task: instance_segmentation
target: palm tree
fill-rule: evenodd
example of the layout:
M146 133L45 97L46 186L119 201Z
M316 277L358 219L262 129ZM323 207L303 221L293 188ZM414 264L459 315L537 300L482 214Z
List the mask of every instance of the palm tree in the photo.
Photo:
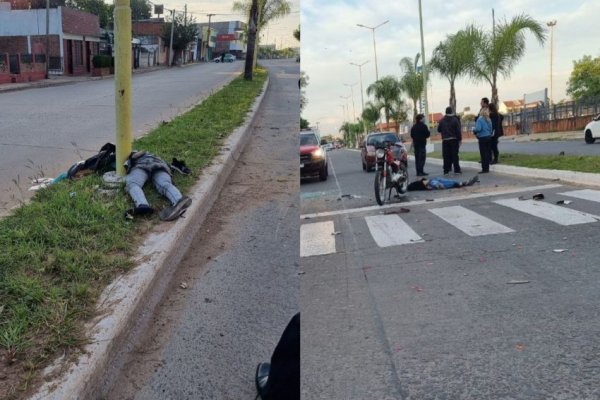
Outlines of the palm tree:
M351 125L349 122L345 121L340 127L338 131L343 133L343 138L345 146L349 146L351 142L351 136L350 138L351 132Z
M546 39L546 30L541 24L526 14L522 14L513 18L510 22L506 21L499 24L495 31L487 32L472 26L468 28L477 31L478 39L475 43L475 60L471 69L471 76L478 81L486 81L491 85L492 93L492 102L498 105L498 90L497 86L498 74L500 74L505 78L509 77L513 69L525 53L525 32L530 31L542 46Z
M450 84L450 93L449 104L456 113L456 100L455 83L456 79L463 75L467 75L471 71L474 60L475 50L474 44L476 43L479 37L477 32L472 29L471 26L452 35L447 35L446 40L442 42L434 49L430 64L430 68L436 71L442 76L446 77Z
M291 2L284 0L258 0L258 13L256 37L257 38L255 46L254 65L256 65L256 59L258 52L259 40L262 29L264 27L270 22L288 15L291 11ZM245 15L250 16L250 12L252 4L252 0L242 0L233 2L233 10L244 13Z
M369 101L365 106L361 116L368 129L372 129L380 116L380 111L382 107L373 103Z
M407 120L407 106L404 100L399 98L394 102L392 110L391 116L396 123L396 133L398 133L400 128L400 123Z
M417 65L420 55L419 53L415 57L414 61L409 57L405 57L401 59L399 64L403 72L403 76L400 80L401 88L413 102L413 122L416 122L417 108L417 103L421 97L424 87L422 73L417 71Z
M373 95L380 110L383 109L387 125L389 122L394 104L400 97L402 91L400 82L394 76L386 76L376 81L367 87L367 95Z

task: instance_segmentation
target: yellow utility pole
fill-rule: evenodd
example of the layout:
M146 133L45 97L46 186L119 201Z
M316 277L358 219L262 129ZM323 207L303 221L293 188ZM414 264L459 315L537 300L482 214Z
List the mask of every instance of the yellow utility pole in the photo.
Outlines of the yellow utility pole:
M132 96L132 33L130 0L114 0L115 46L115 98L116 120L116 170L118 176L124 176L126 172L123 164L130 155L132 147L132 136L131 132L132 120L132 106L131 102Z

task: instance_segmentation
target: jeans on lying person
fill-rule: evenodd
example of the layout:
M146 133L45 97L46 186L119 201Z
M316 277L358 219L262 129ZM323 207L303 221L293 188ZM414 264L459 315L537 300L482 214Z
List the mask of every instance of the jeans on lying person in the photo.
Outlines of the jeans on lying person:
M143 205L148 205L148 202L143 191L143 187L150 176L148 172L140 168L133 168L126 177L126 190L133 200L136 207ZM182 195L178 189L172 184L171 176L166 172L162 170L157 170L151 173L152 181L157 191L168 199L172 205L176 204L182 197Z

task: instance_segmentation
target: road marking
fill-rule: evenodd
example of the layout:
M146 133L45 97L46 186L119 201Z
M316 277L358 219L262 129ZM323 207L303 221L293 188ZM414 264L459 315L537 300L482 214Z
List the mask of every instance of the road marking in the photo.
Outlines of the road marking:
M375 216L369 216L365 218L369 230L374 240L379 247L386 247L412 243L419 242L423 242L422 238L405 222L398 215L377 215Z
M300 219L310 219L333 216L340 215L366 212L378 210L383 210L388 208L413 206L432 203L425 200L417 200L415 201L400 203L394 203L381 206L376 205L359 208L339 210L301 215ZM436 199L435 204L472 199L518 193L533 191L542 191L560 187L563 185L557 184L549 184L547 185L536 186L516 189L508 189L490 193L478 193L466 195L462 195Z
M597 221L600 217L590 214L551 204L533 200L505 199L497 200L493 202L502 205L537 217L551 221L564 226L589 223Z
M600 202L600 191L598 190L585 189L583 190L578 190L561 193L557 193L560 195L563 195L591 201L596 202Z
M300 257L306 257L316 255L321 255L335 253L336 251L334 229L334 225L333 221L327 221L321 222L300 225Z
M515 231L488 218L474 212L461 206L452 206L450 207L431 209L429 211L470 236L479 236L513 232Z

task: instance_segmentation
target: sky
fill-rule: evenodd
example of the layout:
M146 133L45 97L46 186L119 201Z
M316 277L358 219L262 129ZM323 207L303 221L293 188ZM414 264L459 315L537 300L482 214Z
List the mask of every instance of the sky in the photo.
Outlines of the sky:
M227 0L212 0L200 1L192 0L187 2L184 0L152 0L151 4L163 4L165 9L169 10L174 9L178 12L183 12L186 4L188 15L194 17L198 23L204 22L208 22L208 18L207 14L217 14L210 19L214 22L237 20L247 23L247 16L243 15L238 12L232 11L233 1ZM273 21L266 26L261 39L261 44L276 44L277 48L298 47L299 43L293 36L293 30L297 29L300 22L300 0L291 0L291 13L287 16L281 19Z
M368 100L365 88L375 80L372 30L356 26L360 24L373 27L389 19L389 22L375 30L379 78L388 75L401 76L399 62L405 55L414 59L421 46L419 24L418 0L375 1L371 0L301 0L301 69L310 77L306 91L308 105L301 115L314 126L318 125L321 134L336 134L344 120L344 107L353 119L352 92L356 117L360 116L361 106L359 68L349 64L369 62L361 68L365 104ZM548 21L557 20L554 31L553 84L553 100L557 102L566 97L566 85L575 61L586 55L600 56L600 0L494 0L482 2L467 0L422 0L423 22L426 61L430 59L433 48L447 36L472 23L491 31L493 7L497 23L523 13L530 15L545 26ZM548 39L542 48L530 34L526 34L526 53L508 79L500 78L498 84L500 101L522 99L524 94L550 87L550 35L548 30ZM472 112L478 110L481 97L491 97L490 84L476 83L461 77L456 83L457 108L459 112L469 106ZM431 78L429 91L429 112L443 112L449 101L449 82L434 74Z

